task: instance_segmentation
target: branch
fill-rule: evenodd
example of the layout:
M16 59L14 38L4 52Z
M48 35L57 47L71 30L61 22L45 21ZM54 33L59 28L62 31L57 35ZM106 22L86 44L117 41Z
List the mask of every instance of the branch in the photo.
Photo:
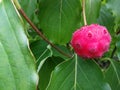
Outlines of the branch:
M15 2L16 8L17 8L19 12L30 25L39 36L49 44L54 48L60 53L67 57L70 57L68 58L73 57L71 55L67 54L64 52L59 48L49 41L39 30L32 22L27 16L20 6L17 0L13 0L14 4Z
M82 11L83 15L84 25L87 25L86 15L85 10L85 0L82 0L82 9L83 13Z

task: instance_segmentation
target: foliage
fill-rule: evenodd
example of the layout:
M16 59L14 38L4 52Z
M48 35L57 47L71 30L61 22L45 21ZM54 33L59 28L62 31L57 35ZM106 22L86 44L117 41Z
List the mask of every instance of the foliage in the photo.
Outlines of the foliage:
M0 0L0 62L0 90L119 90L120 88L120 71L119 73L120 65L120 14L120 10L119 6L120 4L120 0L23 0L18 0L20 5L26 14L30 19L37 27L42 34L47 38L49 42L46 42L46 40L40 37L28 23L25 19L22 14L20 14L19 10L14 2L15 0ZM106 27L109 31L112 37L112 42L109 50L102 58L89 60L84 58L82 58L76 55L71 47L70 42L72 34L75 30L83 26L84 21L82 11L84 7L82 7L83 1L85 1L86 20L88 24L97 23ZM57 46L60 50L56 49ZM51 41L52 45L49 43ZM62 51L63 53L59 53Z
M35 90L38 78L38 76L36 72L34 60L35 60L31 53L30 54L30 50L28 47L28 41L24 31L24 29L19 17L18 16L13 5L10 0L5 0L0 2L0 21L0 63L0 89L3 90Z

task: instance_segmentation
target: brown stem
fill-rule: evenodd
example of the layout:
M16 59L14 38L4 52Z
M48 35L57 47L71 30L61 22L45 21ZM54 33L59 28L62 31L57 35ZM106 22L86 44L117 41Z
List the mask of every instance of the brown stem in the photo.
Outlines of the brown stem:
M49 44L54 48L60 53L64 55L65 56L70 57L68 58L73 57L71 55L67 54L60 49L48 40L39 30L32 22L27 16L23 10L22 9L18 9L18 10L20 13L31 26L39 36Z
M85 10L85 0L82 0L82 9L83 13L82 11L83 15L84 25L87 25L86 15Z

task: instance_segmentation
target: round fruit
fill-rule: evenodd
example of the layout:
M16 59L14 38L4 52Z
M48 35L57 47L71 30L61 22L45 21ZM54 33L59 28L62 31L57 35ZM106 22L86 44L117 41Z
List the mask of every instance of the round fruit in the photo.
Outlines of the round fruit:
M75 52L80 56L86 58L98 58L102 57L103 54L108 51L110 45L111 39L111 37L107 29L103 26L96 24L90 24L92 25L87 25L82 27L73 33L72 40L71 39L71 44Z

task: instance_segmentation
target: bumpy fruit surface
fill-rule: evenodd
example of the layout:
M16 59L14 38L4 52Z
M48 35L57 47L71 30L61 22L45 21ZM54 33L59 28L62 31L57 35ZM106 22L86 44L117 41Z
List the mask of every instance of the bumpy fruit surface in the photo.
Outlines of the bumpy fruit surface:
M81 28L74 32L72 37L71 44L75 52L80 56L86 58L98 58L102 57L103 54L108 51L110 45L111 39L111 37L107 29L103 26L101 26L97 24L90 24L92 25L87 26L89 25L85 26L81 27Z

